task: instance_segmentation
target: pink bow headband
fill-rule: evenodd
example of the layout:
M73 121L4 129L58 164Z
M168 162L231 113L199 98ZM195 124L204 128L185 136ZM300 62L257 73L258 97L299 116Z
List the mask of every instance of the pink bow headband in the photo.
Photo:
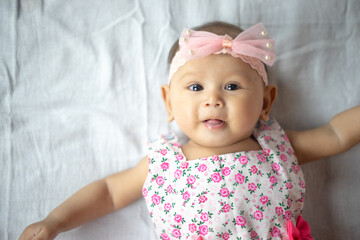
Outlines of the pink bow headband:
M175 55L170 65L169 78L169 82L177 70L187 62L193 60L206 57L212 54L229 54L236 58L238 58L251 65L252 68L257 71L262 78L266 86L268 83L267 74L264 66L261 62L270 66L272 66L276 58L275 51L275 44L274 40L267 37L267 33L262 23L259 23L242 32L234 39L227 35L220 36L206 31L196 31L188 29L184 29L179 39L179 50Z

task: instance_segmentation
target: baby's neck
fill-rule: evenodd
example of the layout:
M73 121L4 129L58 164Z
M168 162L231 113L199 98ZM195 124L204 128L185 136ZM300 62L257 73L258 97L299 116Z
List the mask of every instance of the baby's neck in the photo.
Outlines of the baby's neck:
M218 147L209 147L200 145L190 140L185 144L181 146L182 151L185 156L187 160L191 160L208 157L210 156L219 155L236 152L261 150L262 149L257 140L252 137L250 137L242 141L228 146Z

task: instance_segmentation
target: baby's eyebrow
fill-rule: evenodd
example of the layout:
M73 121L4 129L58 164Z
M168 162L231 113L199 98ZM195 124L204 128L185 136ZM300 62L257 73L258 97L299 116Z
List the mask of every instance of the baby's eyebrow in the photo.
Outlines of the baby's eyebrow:
M199 76L199 73L195 71L189 71L191 72L187 72L180 74L181 75L177 78L182 79L183 79L190 76L190 77Z
M238 70L239 71L233 71L228 73L223 76L226 78L236 77L239 78L240 76L240 79L245 80L249 80L250 77L246 72Z

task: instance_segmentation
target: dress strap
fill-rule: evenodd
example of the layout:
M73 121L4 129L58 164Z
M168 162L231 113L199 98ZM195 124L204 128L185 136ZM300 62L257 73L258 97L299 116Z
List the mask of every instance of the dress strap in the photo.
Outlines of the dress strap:
M259 120L256 126L253 134L263 149L276 149L281 152L286 151L293 155L294 151L285 132L275 119L271 118L270 120L266 122L262 120Z
M152 141L148 142L148 153L149 161L150 165L156 164L156 165L164 163L170 157L175 155L175 156L179 153L180 145L178 142L178 139L175 134L172 133L167 135L162 135L162 136Z

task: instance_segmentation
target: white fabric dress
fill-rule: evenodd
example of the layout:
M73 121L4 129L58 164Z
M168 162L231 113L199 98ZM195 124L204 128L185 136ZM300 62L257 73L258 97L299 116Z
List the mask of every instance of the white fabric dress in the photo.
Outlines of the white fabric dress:
M287 236L287 224L290 220L294 225L297 218L302 212L305 189L304 178L286 134L274 119L267 122L259 121L254 131L254 136L261 146L263 150L238 152L220 155L189 161L184 156L176 137L171 135L149 143L149 172L143 188L143 194L155 228L160 239L196 239L200 236L204 239L280 239Z

